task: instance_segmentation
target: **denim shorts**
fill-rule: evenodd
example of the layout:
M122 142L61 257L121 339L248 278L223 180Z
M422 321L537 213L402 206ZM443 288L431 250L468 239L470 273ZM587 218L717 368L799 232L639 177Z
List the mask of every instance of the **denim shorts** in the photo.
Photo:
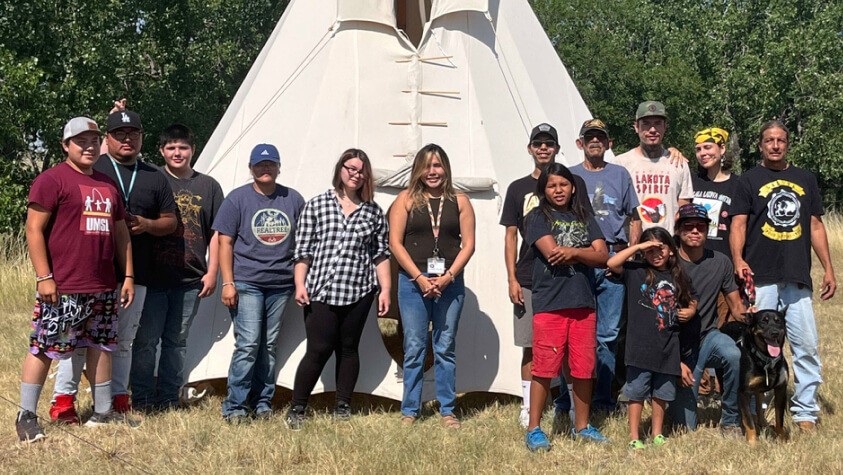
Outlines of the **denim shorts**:
M665 401L673 401L676 396L676 385L678 376L655 372L628 365L626 384L623 390L625 395L632 401L643 401L651 397Z

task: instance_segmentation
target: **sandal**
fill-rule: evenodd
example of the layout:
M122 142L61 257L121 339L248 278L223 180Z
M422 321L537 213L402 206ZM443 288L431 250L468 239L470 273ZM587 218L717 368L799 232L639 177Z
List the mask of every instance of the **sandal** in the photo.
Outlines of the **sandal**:
M461 429L461 423L457 417L453 415L448 415L446 416L442 416L442 423L446 428L451 429Z
M404 426L408 427L412 425L413 425L416 420L416 417L407 415L405 415L401 417L401 424Z

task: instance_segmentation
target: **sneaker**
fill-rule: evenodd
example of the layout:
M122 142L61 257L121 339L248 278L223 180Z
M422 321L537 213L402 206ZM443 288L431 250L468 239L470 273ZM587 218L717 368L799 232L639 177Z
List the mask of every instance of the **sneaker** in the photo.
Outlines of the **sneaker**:
M274 416L274 411L271 409L265 409L267 410L260 411L255 414L255 419L264 421L271 420Z
M30 411L23 410L18 413L16 420L16 431L20 441L23 442L29 443L37 441L46 437L42 427L38 422L38 418L36 414Z
M579 431L574 428L571 429L571 432L574 439L578 440L582 440L599 443L609 443L609 439L603 435L600 431L589 424L587 427Z
M300 431L303 427L307 419L305 406L299 405L291 406L286 415L285 420L285 424L287 428L293 431Z
M628 449L632 450L636 450L645 449L646 445L639 439L634 439L636 440L633 440L627 445Z
M125 424L132 428L135 428L142 424L140 420L126 413L124 414L119 413L112 409L113 410L103 413L93 413L89 419L85 422L84 426L89 428L115 424Z
M55 396L55 400L51 404L49 412L51 421L74 425L79 424L79 418L74 405L75 399L74 395L59 394Z
M112 401L112 408L113 412L120 414L124 414L132 411L132 407L129 395L127 394L121 394L113 396Z
M667 444L667 438L662 435L663 434L657 434L653 439L651 443L654 447L659 447L663 446Z
M525 438L525 443L528 449L533 452L540 451L550 451L550 442L546 435L539 426L532 430L527 432Z
M349 420L352 416L352 410L350 404L345 402L339 402L336 406L334 412L334 420L345 421Z
M224 420L230 425L246 425L252 422L248 414L242 413L229 414L231 415L224 416Z
M529 427L529 418L530 416L529 411L529 407L522 406L520 412L518 420L521 428L525 430Z

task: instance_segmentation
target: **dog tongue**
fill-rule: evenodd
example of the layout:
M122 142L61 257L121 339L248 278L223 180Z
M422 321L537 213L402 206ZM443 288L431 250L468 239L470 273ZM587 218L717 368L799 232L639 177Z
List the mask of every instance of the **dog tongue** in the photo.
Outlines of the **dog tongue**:
M773 358L777 358L780 354L781 350L781 347L768 344L767 347L768 354Z

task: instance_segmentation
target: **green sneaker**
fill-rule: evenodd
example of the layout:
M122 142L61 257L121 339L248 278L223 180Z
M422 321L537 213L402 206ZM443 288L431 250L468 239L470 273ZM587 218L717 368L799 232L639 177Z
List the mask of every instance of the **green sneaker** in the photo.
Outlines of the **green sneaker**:
M666 438L661 434L659 434L654 437L652 441L652 445L655 447L659 447L664 446L667 442L667 438Z
M631 450L638 450L646 448L645 444L639 439L637 439L630 442L627 447Z

